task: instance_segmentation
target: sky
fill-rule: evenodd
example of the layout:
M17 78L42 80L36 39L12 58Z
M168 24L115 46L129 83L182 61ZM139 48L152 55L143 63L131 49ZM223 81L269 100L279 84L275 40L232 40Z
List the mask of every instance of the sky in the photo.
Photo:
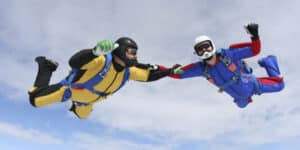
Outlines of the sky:
M254 0L250 1L228 0L221 1L213 0L175 0L171 1L153 0L149 1L131 0L91 0L87 1L77 0L70 1L52 0L43 1L35 0L20 1L14 0L0 0L0 63L2 67L0 77L0 148L8 150L21 150L25 149L38 150L64 150L68 149L79 150L189 150L298 150L300 137L300 102L298 98L300 72L297 66L300 53L298 49L300 30L299 10L300 2L296 0L279 1L267 0ZM210 84L203 78L195 78L180 80L165 78L155 82L145 83L130 81L117 93L102 102L95 105L94 110L89 118L85 120L77 119L69 110L70 102L58 103L40 108L34 108L29 103L27 91L33 84L37 71L37 64L33 61L36 56L46 56L59 62L59 67L52 77L51 83L57 83L65 77L70 69L67 62L73 54L82 49L94 47L99 40L107 39L114 41L122 36L129 36L137 42L139 47L138 58L140 62L171 66L177 63L184 65L200 60L193 53L193 46L195 37L205 34L211 37L218 48L225 48L234 43L250 41L249 36L242 27L249 22L257 22L259 26L262 48L260 55L246 60L254 69L254 74L258 76L266 76L266 72L256 64L257 60L270 54L278 56L279 65L286 84L285 89L279 93L265 94L253 97L254 102L244 109L238 109L227 94L218 94L216 87Z

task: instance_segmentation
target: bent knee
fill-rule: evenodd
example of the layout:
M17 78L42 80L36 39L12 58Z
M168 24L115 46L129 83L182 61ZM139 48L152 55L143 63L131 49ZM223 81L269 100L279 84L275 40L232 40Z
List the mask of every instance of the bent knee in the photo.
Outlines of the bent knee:
M33 98L29 98L30 104L34 107L38 107L35 102L35 99Z
M285 82L283 80L279 85L279 91L283 90L285 87Z
M89 104L91 105L83 106L76 106L73 104L70 110L71 111L80 119L84 119L88 118L88 117L92 111L93 110L92 107L94 105Z
M37 88L38 87L33 86L35 87L30 88L28 91L29 97L29 101L30 103L33 107L37 107L35 101L36 94Z
M34 107L39 107L36 105L35 98L35 94L34 93L28 92L29 96L29 100L30 104Z

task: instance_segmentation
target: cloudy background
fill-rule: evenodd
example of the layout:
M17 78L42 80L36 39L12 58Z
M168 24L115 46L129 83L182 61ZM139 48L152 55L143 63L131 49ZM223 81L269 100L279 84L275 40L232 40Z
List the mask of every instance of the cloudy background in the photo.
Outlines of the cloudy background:
M299 10L300 2L296 0L281 2L270 0L243 1L235 0L222 1L212 0L177 0L169 1L153 0L149 1L129 0L93 0L87 1L77 0L69 1L53 0L49 1L29 0L25 1L9 0L1 0L0 9L0 63L2 67L0 77L0 143L1 149L16 150L30 149L35 150L63 150L67 149L82 150L96 150L100 149L113 150L186 150L206 149L211 150L298 150L300 137L300 102L298 96L300 81L298 77L300 73L297 60L300 54L298 47L300 31ZM282 74L285 76L286 87L282 92L253 97L255 101L245 109L238 109L228 95L217 93L217 88L201 78L197 78L182 80L175 80L167 78L151 83L142 83L131 81L120 91L106 100L96 105L90 118L86 120L80 120L68 111L70 102L61 103L38 109L31 107L28 101L27 89L31 87L36 75L37 66L33 59L40 54L56 60L61 64L50 82L59 82L67 73L69 69L67 63L70 56L80 49L93 47L98 40L105 39L115 40L121 36L129 36L136 40L139 46L139 61L170 66L176 63L186 64L199 60L192 53L193 40L197 35L205 34L213 38L217 47L226 47L231 43L249 41L249 37L245 32L242 26L250 22L259 22L262 45L262 51L259 56L248 60L258 76L266 76L265 71L256 64L258 58L272 54L278 55Z

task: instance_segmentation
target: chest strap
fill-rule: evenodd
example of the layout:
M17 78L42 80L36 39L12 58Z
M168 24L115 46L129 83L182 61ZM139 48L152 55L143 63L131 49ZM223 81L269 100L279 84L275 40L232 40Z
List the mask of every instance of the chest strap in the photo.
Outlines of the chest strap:
M219 86L218 92L221 93L227 88L233 84L238 82L240 80L240 76L241 74L237 67L228 56L227 56L221 52L217 54L218 58L228 69L229 70L234 74L230 80L225 82L223 85ZM210 82L214 84L215 84L215 82L209 70L209 68L207 64L204 64L204 75L207 79Z
M93 77L84 83L76 84L77 83L72 83L76 75L79 70L75 68L72 68L71 74L65 79L60 82L60 84L68 87L65 92L62 99L62 102L67 101L72 96L71 89L69 88L82 89L87 89L93 93L94 93L101 96L107 96L108 94L103 92L94 90L93 87L97 84L102 81L106 74L109 70L111 63L112 58L112 54L111 53L104 56L106 57L105 61L105 65L102 69L101 71L100 71Z
M106 93L99 91L94 90L94 88L93 88L95 85L100 83L105 77L105 76L109 70L112 63L112 55L110 54L105 55L106 59L105 65L101 71L96 75L89 80L84 83L77 84L72 82L78 70L74 68L72 70L72 74L66 79L62 81L61 80L61 84L70 87L65 91L62 102L68 100L71 96L72 94L70 88L79 89L87 89L91 92L102 97L105 97L112 93ZM127 66L125 69L125 72L121 83L119 87L113 93L114 93L124 86L125 82L129 80L130 72L129 68ZM88 103L76 102L75 105L88 105Z

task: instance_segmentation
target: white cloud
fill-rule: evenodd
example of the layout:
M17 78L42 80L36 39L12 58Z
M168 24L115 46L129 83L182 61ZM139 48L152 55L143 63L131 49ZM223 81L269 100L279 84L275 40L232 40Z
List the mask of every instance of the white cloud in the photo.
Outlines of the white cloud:
M160 146L156 146L148 144L142 144L129 142L125 140L108 137L100 137L86 133L75 133L74 136L73 143L70 144L74 145L74 147L85 150L97 150L101 149L110 150L142 150L140 149L147 150L168 150L169 148L169 146L164 146L166 145Z
M161 137L168 137L168 139L183 139L181 138L208 140L215 138L216 136L233 130L232 122L237 122L239 110L237 110L229 97L226 97L227 99L216 101L212 98L209 98L205 95L200 95L197 91L198 84L192 84L190 80L185 83L181 82L183 86L189 83L191 92L185 92L185 94L190 94L194 96L182 96L181 91L177 91L176 96L172 90L172 92L167 90L161 90L154 87L154 91L149 90L148 87L141 87L145 85L134 85L127 87L129 90L124 91L119 95L112 97L95 107L93 118L102 123L112 127L130 131L143 136L151 137L154 139ZM216 98L222 99L223 95L215 95ZM160 93L166 93L164 94L150 94L153 93ZM198 88L199 92L204 88ZM232 109L226 109L229 107L235 107ZM160 86L160 88L164 88L166 86ZM215 88L209 90L216 90Z
M233 136L231 140L240 143L245 143L251 145L256 145L268 143L274 143L278 142L287 141L290 139L296 138L300 136L300 115L299 106L287 108L282 107L277 104L272 104L272 106L265 110L260 112L252 112L251 114L247 114L243 115L242 121L239 129L239 133Z
M0 122L0 133L1 135L10 136L17 138L17 140L25 140L30 141L34 143L45 144L60 144L62 143L61 139L55 136L49 134L45 132L40 131L35 129L25 128L19 125L13 124L12 123Z
M163 81L163 84L156 83L148 87L144 84L133 83L120 93L97 105L96 106L92 115L93 119L112 128L128 131L140 136L160 141L177 143L182 140L197 140L215 142L220 136L229 137L226 141L237 144L241 143L243 144L256 145L268 143L274 143L298 137L300 132L299 123L299 115L300 117L299 105L290 106L295 101L295 96L284 100L285 92L253 97L255 102L251 104L245 109L240 109L235 106L229 96L218 94L216 88L207 86L200 87L193 78L192 81L187 81L176 83L171 83L174 87L166 89L170 83L175 81ZM178 91L174 92L172 88L182 88L188 84L189 91ZM205 95L198 91L206 91ZM199 83L202 84L199 78Z
M231 43L249 40L248 35L243 31L242 25L251 21L257 21L260 25L263 48L262 54L255 58L249 59L252 63L260 57L269 54L275 54L279 56L280 65L287 84L283 92L253 97L255 102L243 110L238 109L232 102L231 98L225 94L219 95L215 88L202 79L189 79L182 81L164 80L153 83L142 84L133 82L101 104L97 104L92 115L92 119L113 129L118 129L131 132L139 136L171 142L183 139L214 142L217 137L231 137L227 139L236 143L256 144L271 143L299 136L299 110L300 105L298 101L299 82L298 57L300 53L297 49L299 18L298 1L294 0L285 3L270 1L253 1L245 2L233 1L229 4L224 5L215 1L184 1L174 1L171 6L169 2L155 1L148 2L136 1L112 1L100 2L92 1L88 3L80 1L70 2L55 1L41 2L33 0L28 2L10 1L5 13L5 25L0 26L0 42L6 46L1 52L0 64L8 68L1 76L1 83L17 89L24 94L33 82L36 70L36 66L33 61L34 56L43 54L55 59L61 64L54 76L52 81L57 81L66 75L68 69L67 60L76 50L93 46L96 41L102 38L114 39L121 35L133 36L139 42L141 59L150 62L171 65L175 63L188 63L196 59L192 54L193 38L199 34L208 34L214 39L218 47L226 46ZM41 133L40 131L28 130L15 125L2 123L1 128L10 128L11 132L3 129L0 133L31 140L33 135ZM122 147L136 149L137 145L111 139L108 146L117 145L111 149ZM105 144L104 139L90 135L81 134L76 137L80 139L84 137L97 140L90 143L98 146L97 142ZM256 66L256 74L265 74L265 72ZM79 147L88 148L89 140L88 140Z

